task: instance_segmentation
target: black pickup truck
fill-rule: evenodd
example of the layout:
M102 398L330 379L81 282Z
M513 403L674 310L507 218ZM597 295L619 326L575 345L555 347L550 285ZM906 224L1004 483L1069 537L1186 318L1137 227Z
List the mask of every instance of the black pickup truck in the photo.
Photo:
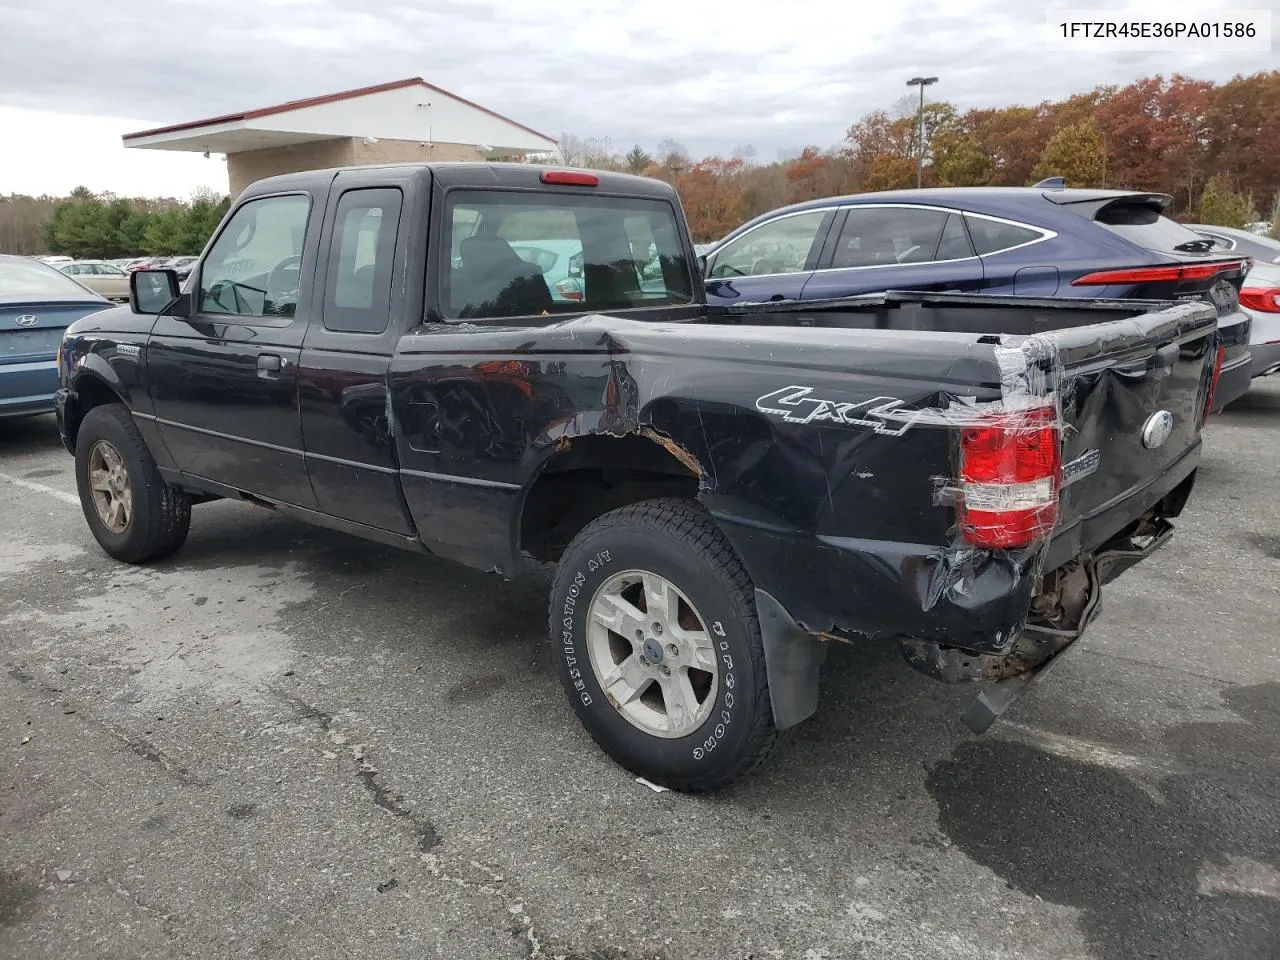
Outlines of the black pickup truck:
M172 271L135 272L131 304L76 321L61 344L58 418L91 532L111 556L135 564L173 553L186 539L193 503L233 497L324 526L515 578L556 564L549 625L565 690L587 730L616 760L652 780L683 790L713 790L752 770L816 704L819 666L834 643L892 641L915 667L946 682L983 681L966 720L980 731L1085 629L1097 609L1100 585L1165 542L1194 482L1217 352L1211 304L1056 300L890 293L844 301L745 305L709 312L682 209L669 186L643 178L521 165L445 164L327 170L274 178L252 185L233 206L182 289Z

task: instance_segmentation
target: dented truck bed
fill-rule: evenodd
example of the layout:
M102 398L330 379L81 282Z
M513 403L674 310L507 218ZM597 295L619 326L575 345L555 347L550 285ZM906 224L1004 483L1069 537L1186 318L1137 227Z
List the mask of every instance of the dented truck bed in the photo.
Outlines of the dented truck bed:
M970 720L979 729L1087 627L1105 581L1161 545L1190 491L1200 454L1200 432L1217 374L1216 312L1210 303L1119 302L897 293L845 300L707 307L684 217L669 185L617 174L466 163L305 172L254 184L230 211L228 223L248 222L270 203L300 218L297 255L248 277L225 250L254 232L223 228L183 293L174 278L150 276L163 300L94 314L69 329L60 356L59 426L69 451L88 412L108 404L124 408L166 485L193 500L235 496L303 520L514 577L555 562L593 520L643 500L696 499L730 541L753 584L775 727L787 728L814 711L819 665L834 642L898 643L913 666L944 681L991 681ZM583 231L578 274L553 280L516 254L501 231L534 229L545 207ZM369 208L350 223L381 263L376 277L356 265L343 210Z

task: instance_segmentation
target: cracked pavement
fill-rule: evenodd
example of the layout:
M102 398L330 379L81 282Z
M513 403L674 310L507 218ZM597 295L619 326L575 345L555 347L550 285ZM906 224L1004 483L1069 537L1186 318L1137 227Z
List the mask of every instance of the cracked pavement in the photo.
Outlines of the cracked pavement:
M51 417L0 423L0 506L7 521L0 570L0 956L34 960L91 957L448 958L1026 958L1273 958L1280 955L1280 508L1280 382L1264 383L1209 426L1199 484L1169 546L1107 588L1101 616L1083 643L983 738L970 737L957 720L969 694L915 676L892 649L837 649L824 675L821 709L758 777L711 798L653 792L603 756L577 724L550 667L541 590L307 527L240 503L198 505L189 542L174 558L144 569L111 562L93 543L76 504L71 459L60 449Z

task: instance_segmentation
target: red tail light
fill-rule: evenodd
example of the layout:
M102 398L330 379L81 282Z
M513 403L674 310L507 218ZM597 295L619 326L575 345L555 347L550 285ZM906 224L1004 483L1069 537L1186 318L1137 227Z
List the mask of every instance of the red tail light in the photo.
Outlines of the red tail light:
M1245 287L1240 290L1239 297L1239 302L1243 306L1256 311L1270 313L1280 313L1280 287L1265 288L1251 287Z
M1208 390L1206 396L1205 404L1203 412L1203 418L1207 418L1211 414L1213 400L1219 381L1225 357L1225 348L1219 347L1216 354L1214 366Z
M1074 286L1124 284L1136 284L1204 279L1210 278L1222 272L1233 270L1247 271L1251 265L1251 259L1236 261L1221 261L1201 264L1171 265L1123 269L1097 272L1084 275L1072 281Z
M572 281L560 280L555 285L556 291L563 299L571 301L582 301L584 298L584 292L578 284Z
M584 186L594 187L599 185L599 179L597 175L590 173L578 171L543 171L540 177L541 182L545 184L561 185Z
M1046 406L996 415L961 431L960 482L957 510L960 531L966 543L989 548L1008 548L1026 546L1047 535L1056 522L1061 475L1060 433L1054 408Z

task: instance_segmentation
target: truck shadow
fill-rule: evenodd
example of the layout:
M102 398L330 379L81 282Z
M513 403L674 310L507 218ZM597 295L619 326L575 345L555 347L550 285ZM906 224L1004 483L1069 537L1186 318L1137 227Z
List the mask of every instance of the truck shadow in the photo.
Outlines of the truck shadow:
M1128 960L1135 957L1187 960L1245 960L1280 957L1280 834L1276 829L1280 772L1280 683L1228 689L1224 699L1242 722L1195 723L1173 727L1164 738L1176 771L1155 783L1150 793L1124 774L1104 767L1074 762L1020 744L991 739L961 744L930 772L927 787L937 802L941 828L959 849L1024 893L1080 910L1082 934L1101 960Z
M12 452L25 454L43 452L54 449L61 449L61 443L55 418L50 414L25 417L20 417L0 419L0 455Z

